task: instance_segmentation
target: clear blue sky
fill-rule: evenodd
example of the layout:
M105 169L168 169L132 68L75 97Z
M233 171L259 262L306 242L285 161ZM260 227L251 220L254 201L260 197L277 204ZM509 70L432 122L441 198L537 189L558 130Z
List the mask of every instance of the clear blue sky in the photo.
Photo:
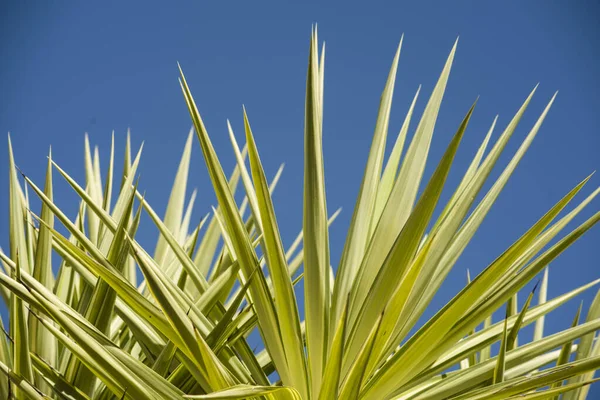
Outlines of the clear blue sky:
M282 161L287 167L274 197L284 240L289 244L301 226L304 82L311 23L318 22L320 38L327 42L325 97L324 148L329 211L344 207L343 213L331 230L332 259L337 263L356 196L373 131L380 93L400 35L405 33L392 112L391 134L395 137L416 87L423 83L423 94L428 96L456 37L460 35L458 50L434 137L430 158L436 162L472 101L481 96L449 180L455 184L496 113L500 115L499 126L503 128L536 82L542 85L501 161L506 163L555 90L561 91L538 137L433 304L434 310L464 285L466 268L477 274L577 182L599 167L600 53L600 7L596 1L428 2L351 3L217 2L25 2L0 5L0 90L0 132L11 132L18 166L36 181L42 182L48 148L51 144L55 161L83 182L83 140L85 131L100 148L106 166L112 129L119 144L124 144L126 129L131 128L134 147L146 141L141 166L141 185L156 210L164 210L181 151L191 124L177 81L177 60L181 63L223 164L230 170L234 163L224 121L229 117L241 138L241 104L247 107L266 170L273 175ZM600 229L594 229L551 265L549 293L552 297L600 276L599 257ZM190 187L200 188L195 219L201 218L215 201L198 145L194 146ZM8 184L6 138L0 144L0 246L8 248ZM576 300L547 319L550 332L568 326L578 304ZM64 184L57 184L55 198L73 216L76 210L75 197ZM156 231L149 227L140 233L141 241L153 247ZM583 215L589 216L600 207L596 200ZM595 175L585 192L589 193L600 181ZM588 306L595 291L581 297ZM421 112L425 102L423 95L416 108ZM122 147L116 155L121 166Z

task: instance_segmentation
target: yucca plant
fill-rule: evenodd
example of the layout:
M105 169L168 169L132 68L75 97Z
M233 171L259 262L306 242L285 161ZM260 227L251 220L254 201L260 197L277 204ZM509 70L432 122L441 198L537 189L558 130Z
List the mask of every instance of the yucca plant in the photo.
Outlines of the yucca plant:
M384 158L396 71L400 54L399 46L382 94L371 148L339 265L331 266L328 227L338 213L327 214L322 145L324 51L319 51L317 32L312 30L306 89L303 230L287 249L282 242L271 196L280 174L268 182L251 128L244 110L245 145L242 149L229 125L229 133L237 164L227 179L182 72L179 80L194 127L188 138L163 219L147 202L136 176L142 149L132 158L128 135L122 175L115 181L114 141L103 180L98 151L92 152L86 136L84 153L86 181L79 184L50 157L43 189L17 170L9 138L10 210L10 252L0 254L4 271L0 276L1 292L9 310L10 328L0 340L0 399L242 399L247 398L316 400L445 399L585 399L600 362L600 342L594 339L600 326L600 295L596 296L585 318L578 313L564 331L544 337L544 316L600 281L596 281L547 300L548 265L600 219L600 211L566 234L561 232L599 192L598 188L572 208L569 204L590 178L582 180L422 326L419 321L454 264L465 249L535 137L553 101L553 97L502 173L486 192L481 191L534 94L534 89L488 152L495 119L447 204L437 204L474 106L469 109L428 182L422 182L434 128L455 53L454 45L407 147L417 92L386 162ZM186 198L193 132L199 141L218 203L200 222L191 219L195 196ZM58 173L80 198L79 213L71 220L53 200L53 180ZM142 215L148 215L160 233L153 253L135 240ZM524 302L519 308L516 294L539 275L543 277ZM247 336L257 328L264 345L252 350ZM41 212L36 215L29 206L30 193L41 199ZM535 323L533 340L525 343L520 329ZM246 195L239 206L235 196L240 180ZM304 295L295 292L295 284L304 279ZM493 321L492 314L505 311L506 317ZM304 316L299 313L299 301L305 301Z

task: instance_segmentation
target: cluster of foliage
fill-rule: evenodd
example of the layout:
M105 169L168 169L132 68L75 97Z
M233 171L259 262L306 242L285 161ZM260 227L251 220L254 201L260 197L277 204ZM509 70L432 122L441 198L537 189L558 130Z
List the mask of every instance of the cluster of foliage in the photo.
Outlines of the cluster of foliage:
M328 227L336 215L328 216L325 193L322 140L324 57L314 30L311 39L306 89L303 230L288 249L282 243L271 196L280 174L268 183L248 119L244 111L245 144L241 150L230 126L229 133L238 165L227 179L182 72L180 82L193 123L173 185L165 215L162 220L138 190L136 175L142 149L132 158L128 138L120 184L114 181L114 139L106 175L102 180L99 153L91 151L86 137L85 158L86 183L80 185L49 156L44 188L17 173L9 138L10 210L10 252L1 252L0 291L9 309L10 329L0 340L0 399L129 399L133 400L232 399L248 398L321 400L438 399L584 399L600 363L600 342L594 339L600 326L600 296L596 297L582 323L578 314L569 329L544 337L544 316L597 283L592 283L547 300L548 264L600 220L600 211L558 239L554 240L600 191L596 190L560 217L561 213L590 179L582 180L422 326L419 321L454 264L469 243L537 133L554 99L553 97L508 164L486 192L482 190L536 90L531 93L487 153L495 121L446 205L437 204L474 105L467 113L430 178L419 193L433 133L456 48L452 49L405 152L404 148L418 91L385 164L384 157L396 71L400 54L399 46L382 94L373 139L342 255L335 272L330 264ZM188 201L186 193L193 133L199 141L219 205L196 225L192 220L195 192ZM80 199L79 213L72 221L53 200L53 172L64 178ZM160 232L153 256L134 239L143 213L148 215ZM533 291L519 310L516 293L542 273L535 307L532 303ZM253 351L246 338L257 327L265 347ZM295 284L304 280L304 321L300 316ZM520 328L535 323L535 332L530 343L519 339ZM36 215L29 207L30 192L41 199L41 212ZM505 306L507 318L493 323L491 314ZM239 207L234 196L240 181L246 196ZM501 344L492 355L491 345Z

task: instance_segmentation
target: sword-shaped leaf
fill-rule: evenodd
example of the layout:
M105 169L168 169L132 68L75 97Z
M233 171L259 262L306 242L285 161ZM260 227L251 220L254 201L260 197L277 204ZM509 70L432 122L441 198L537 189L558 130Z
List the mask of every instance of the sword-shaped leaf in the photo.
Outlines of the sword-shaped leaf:
M306 367L306 362L295 293L293 287L277 222L268 184L245 110L244 111L244 121L248 151L258 210L263 237L264 253L273 286L275 307L280 325L282 342L290 370L294 371L293 378L293 386L304 397L308 397L309 382Z
M181 71L180 81L182 89L202 150L209 173L220 207L220 212L223 216L228 233L232 240L234 249L242 271L247 278L259 264L258 260L227 181L221 166L182 72ZM260 330L271 357L275 362L281 377L284 383L289 382L291 377L283 348L279 326L276 316L273 302L271 297L263 274L259 273L250 286L250 295L257 311Z

